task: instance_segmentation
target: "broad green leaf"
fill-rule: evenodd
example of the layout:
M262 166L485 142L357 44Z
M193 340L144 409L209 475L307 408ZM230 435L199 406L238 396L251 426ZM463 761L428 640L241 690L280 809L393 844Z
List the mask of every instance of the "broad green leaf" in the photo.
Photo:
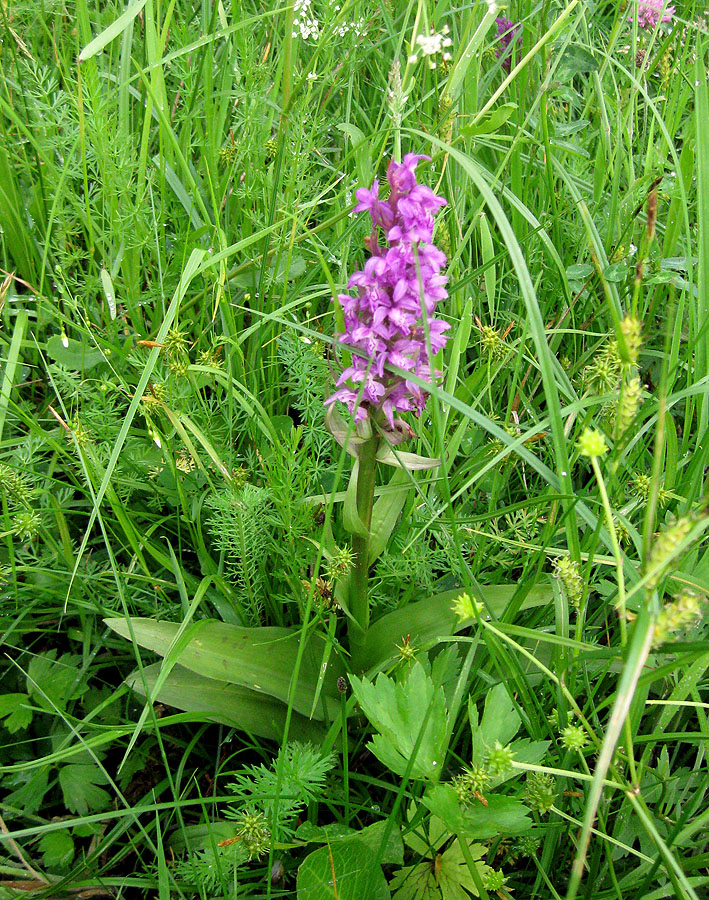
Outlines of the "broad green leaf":
M67 830L48 832L43 835L39 842L39 848L42 852L43 864L49 868L62 868L70 864L74 856L75 851L73 839Z
M359 839L369 847L373 852L377 853L379 861L383 864L403 864L404 850L402 836L398 827L389 829L386 845L382 847L383 836L387 830L387 820L381 820L358 831Z
M246 731L259 737L281 741L284 731L287 709L284 703L267 694L256 692L242 686L204 677L180 665L176 665L160 689L156 701L196 714L204 718ZM289 737L296 740L308 740L318 745L325 738L325 728L294 711L291 717ZM143 669L144 680L137 670L125 680L132 689L145 696L145 688L152 694L160 672L161 664L157 663Z
M467 900L468 892L474 896L479 896L474 880L464 856L459 839L457 838L441 857L438 866L438 882L441 893L442 900ZM475 862L480 879L484 883L485 876L490 872L490 867L480 860L486 852L486 848L483 844L474 843L469 845L470 854Z
M64 654L57 659L55 650L51 650L44 654L33 657L28 667L27 684L28 694L41 706L49 711L64 710L68 702L81 696L88 687L81 682L80 672L77 667L81 657L73 654Z
M567 278L571 280L583 280L589 277L594 273L595 269L593 265L589 263L579 263L567 267L566 272Z
M12 693L0 696L0 719L4 719L4 726L12 733L27 728L31 722L33 717L33 711L28 705L29 699L28 695L23 693Z
M47 342L47 355L56 362L71 370L78 371L87 371L104 360L104 353L94 346L89 346L85 343L69 338L63 338L59 335L53 335Z
M616 282L624 282L628 276L628 266L626 262L618 262L610 265L604 270L604 277L607 281Z
M566 82L571 80L574 76L592 72L598 70L598 64L592 54L580 44L569 44L564 50L562 54L561 61L555 73L556 79L561 82Z
M361 520L357 506L357 484L359 472L359 461L355 460L347 489L343 506L343 527L351 534L355 534L364 537L368 537L369 533L365 525Z
M472 137L482 134L488 134L497 131L510 117L517 109L517 104L510 102L503 104L495 109L488 112L472 125L465 127L461 129L461 134L468 137Z
M105 46L121 34L144 7L147 0L135 0L116 20L83 48L78 57L79 63L83 62L91 58L103 50Z
M381 494L373 506L368 551L370 565L379 557L386 547L390 538L407 497L411 484L408 476L402 470L398 470L393 473L387 489Z
M326 414L325 420L327 428L341 447L346 447L348 454L356 458L358 455L358 449L364 442L364 438L357 436L355 431L342 417L338 410L332 404L329 408Z
M359 184L368 188L371 186L374 177L372 166L369 138L364 132L355 125L350 123L342 123L337 125L337 129L346 135L350 140L354 149L355 158Z
M367 634L361 663L366 670L382 665L398 655L397 646L408 633L413 645L426 649L459 630L469 627L470 622L459 622L452 608L454 600L463 592L462 587L438 594L431 598L414 603L386 614L372 624ZM500 617L520 588L516 585L480 586L481 597L496 617ZM524 597L519 609L526 609L545 605L552 601L551 586L541 585L530 589Z
M198 204L194 197L192 197L178 175L162 156L157 154L152 159L153 163L172 189L180 203L189 217L194 229L198 231L206 226L197 209Z
M309 821L304 821L297 829L295 835L296 840L304 842L326 843L338 840L342 840L357 836L359 833L356 829L337 822L322 826L318 826Z
M3 789L8 790L15 788L4 798L4 802L8 805L22 810L27 815L36 813L42 804L43 799L49 787L49 764L38 769L27 772L17 772L3 777Z
M378 732L368 746L377 758L398 775L404 775L408 769L411 778L437 781L440 775L447 746L447 715L443 688L435 686L433 681L420 664L414 664L405 682L397 682L380 672L375 682L351 676L353 691L362 710Z
M300 866L297 879L297 900L389 900L390 894L386 880L376 860L376 854L362 841L354 839L333 843L311 853Z
M480 729L482 738L487 747L492 748L498 740L503 746L507 745L517 732L521 724L521 719L514 705L504 684L498 683L491 688L486 697Z
M64 804L69 811L82 816L90 812L106 809L110 805L111 795L99 785L107 784L107 777L98 766L91 764L72 764L63 765L59 771L59 781L63 796Z
M502 835L524 833L534 824L528 816L529 809L520 802L504 795L490 794L485 797L487 805L477 800L467 806L461 805L453 787L449 784L433 786L423 797L423 803L439 818L445 823L450 832L462 837L480 840Z
M385 819L366 827L358 830L339 823L333 823L323 826L317 826L306 820L296 831L295 837L297 841L331 844L338 841L345 841L355 839L364 843L373 851L379 853L380 863L403 863L403 843L401 835L398 829L390 829L385 848L381 848L382 837L387 825Z
M116 297L115 290L111 276L108 270L103 266L100 271L100 276L104 292L104 294L108 307L111 320L115 320L116 316Z
M175 830L169 837L166 843L175 853L194 852L212 847L220 842L234 837L236 829L235 823L231 821L216 821L205 824L183 826Z
M277 627L249 628L205 619L198 636L185 646L177 660L182 666L207 678L243 686L259 694L270 695L287 704L301 636L298 630ZM132 627L136 642L143 647L164 656L180 626L176 623L134 617L130 623L124 618L105 619L107 626L130 641ZM294 692L293 709L305 716L309 715L324 653L324 640L318 636L312 635L302 657L298 681ZM331 655L322 692L330 715L339 714L341 703L336 680L345 673L338 660ZM321 720L326 715L319 705L314 715Z
M390 882L390 889L395 892L392 896L392 900L441 900L441 895L436 877L436 870L432 861L428 860L411 866L403 867L396 872Z
M0 207L2 211L3 244L12 259L13 265L8 261L10 268L16 268L21 277L31 282L35 282L38 266L38 242L34 242L32 232L28 225L28 211L26 207L27 187L23 185L16 173L16 166L10 155L11 144L3 142L0 148Z
M440 466L441 460L432 458L425 457L405 451L397 451L387 444L381 444L377 453L377 459L380 463L409 471L431 470Z
M393 895L393 900L460 900L469 900L470 895L479 896L478 892L464 857L459 841L455 840L446 851L435 859L400 869L391 880L390 887L397 892ZM469 850L482 881L490 870L489 866L482 862L481 858L486 852L484 845L477 843L469 843Z

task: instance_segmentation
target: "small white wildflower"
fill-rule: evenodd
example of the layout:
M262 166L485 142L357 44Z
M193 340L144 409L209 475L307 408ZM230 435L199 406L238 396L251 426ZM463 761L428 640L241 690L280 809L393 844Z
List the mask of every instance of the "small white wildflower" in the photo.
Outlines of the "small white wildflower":
M631 243L629 246L628 252L628 256L634 256L637 251L637 247L635 244Z
M424 56L431 56L440 52L442 45L442 35L436 33L429 35L418 35L416 38L416 43L421 49Z
M307 79L312 82L316 81L318 77L317 73L314 71L312 71L307 74Z
M418 58L416 54L412 53L413 54L410 54L407 60L408 64L413 65L417 62Z

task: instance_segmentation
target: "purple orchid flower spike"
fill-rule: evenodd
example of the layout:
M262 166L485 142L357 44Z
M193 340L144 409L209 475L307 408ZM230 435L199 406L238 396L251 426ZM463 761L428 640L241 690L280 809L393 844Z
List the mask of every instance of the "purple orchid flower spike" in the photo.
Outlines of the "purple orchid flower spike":
M445 286L448 278L441 272L448 260L432 241L435 214L447 201L416 181L416 168L420 160L431 158L417 154L407 154L401 163L390 162L386 173L391 195L386 202L379 199L379 182L375 180L371 188L357 190L355 212L368 212L372 221L372 232L365 241L371 254L363 269L353 273L347 286L358 294L339 294L347 330L337 336L340 342L362 352L353 356L352 365L343 371L337 380L337 391L324 402L329 406L338 401L345 403L357 422L363 422L371 417L387 421L394 444L410 435L411 429L393 415L397 412L411 412L420 416L427 397L418 385L391 370L392 365L429 382L439 374L431 370L428 342L434 355L446 344L447 322L433 318L437 303L448 296ZM385 243L380 245L380 235L384 235Z
M512 54L515 43L518 50L521 49L522 43L521 26L504 17L499 17L495 20L497 27L498 40L495 50L496 58L503 58L502 67L505 71L509 73L511 69Z
M632 22L637 14L638 27L645 29L653 29L657 26L659 22L667 23L671 22L675 11L675 7L668 4L663 0L638 0L632 3L633 8L631 13L628 17L628 22Z

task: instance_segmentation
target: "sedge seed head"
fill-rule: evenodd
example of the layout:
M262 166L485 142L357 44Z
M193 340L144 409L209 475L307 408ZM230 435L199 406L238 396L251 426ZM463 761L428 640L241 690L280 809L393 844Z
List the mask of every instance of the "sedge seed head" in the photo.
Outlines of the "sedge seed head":
M504 746L497 740L495 745L488 755L487 764L488 771L493 778L507 773L511 769L515 754L508 746Z
M622 389L617 411L617 432L619 436L622 436L628 431L638 412L642 401L642 385L639 377L635 376L628 381Z
M527 804L533 809L542 814L546 813L550 810L554 803L556 793L554 776L548 773L534 772L529 772L527 778L525 797Z
M586 427L580 436L577 442L577 447L580 455L584 457L591 458L601 457L609 450L604 435L598 430Z
M480 614L484 608L481 602L473 600L466 591L456 597L451 608L456 615L459 622L472 620L476 619L476 614Z
M642 344L642 324L639 319L633 316L626 316L622 321L620 327L625 340L628 356L628 361L631 366L636 366L638 362L639 354Z
M561 733L561 741L562 745L565 749L574 751L581 752L587 743L587 736L583 727L579 725L568 725Z
M675 558L678 550L689 534L693 524L691 517L685 516L670 523L666 529L656 535L651 550L648 565L648 572L650 576L647 582L647 590L653 590L667 572Z
M554 576L560 580L566 592L569 602L577 609L580 605L584 588L584 581L581 575L579 564L568 556L562 556L556 558L553 562Z

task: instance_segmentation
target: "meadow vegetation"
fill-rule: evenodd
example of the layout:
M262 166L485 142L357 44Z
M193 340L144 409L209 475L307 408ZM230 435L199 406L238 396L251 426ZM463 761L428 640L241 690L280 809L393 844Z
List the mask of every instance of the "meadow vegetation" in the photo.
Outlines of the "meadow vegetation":
M302 0L275 5L257 0L0 0L0 673L0 897L279 898L310 900L463 900L471 897L648 900L707 897L709 881L707 626L709 493L709 27L698 0L513 0L504 8L489 0ZM364 301L393 294L404 325L375 340Z

